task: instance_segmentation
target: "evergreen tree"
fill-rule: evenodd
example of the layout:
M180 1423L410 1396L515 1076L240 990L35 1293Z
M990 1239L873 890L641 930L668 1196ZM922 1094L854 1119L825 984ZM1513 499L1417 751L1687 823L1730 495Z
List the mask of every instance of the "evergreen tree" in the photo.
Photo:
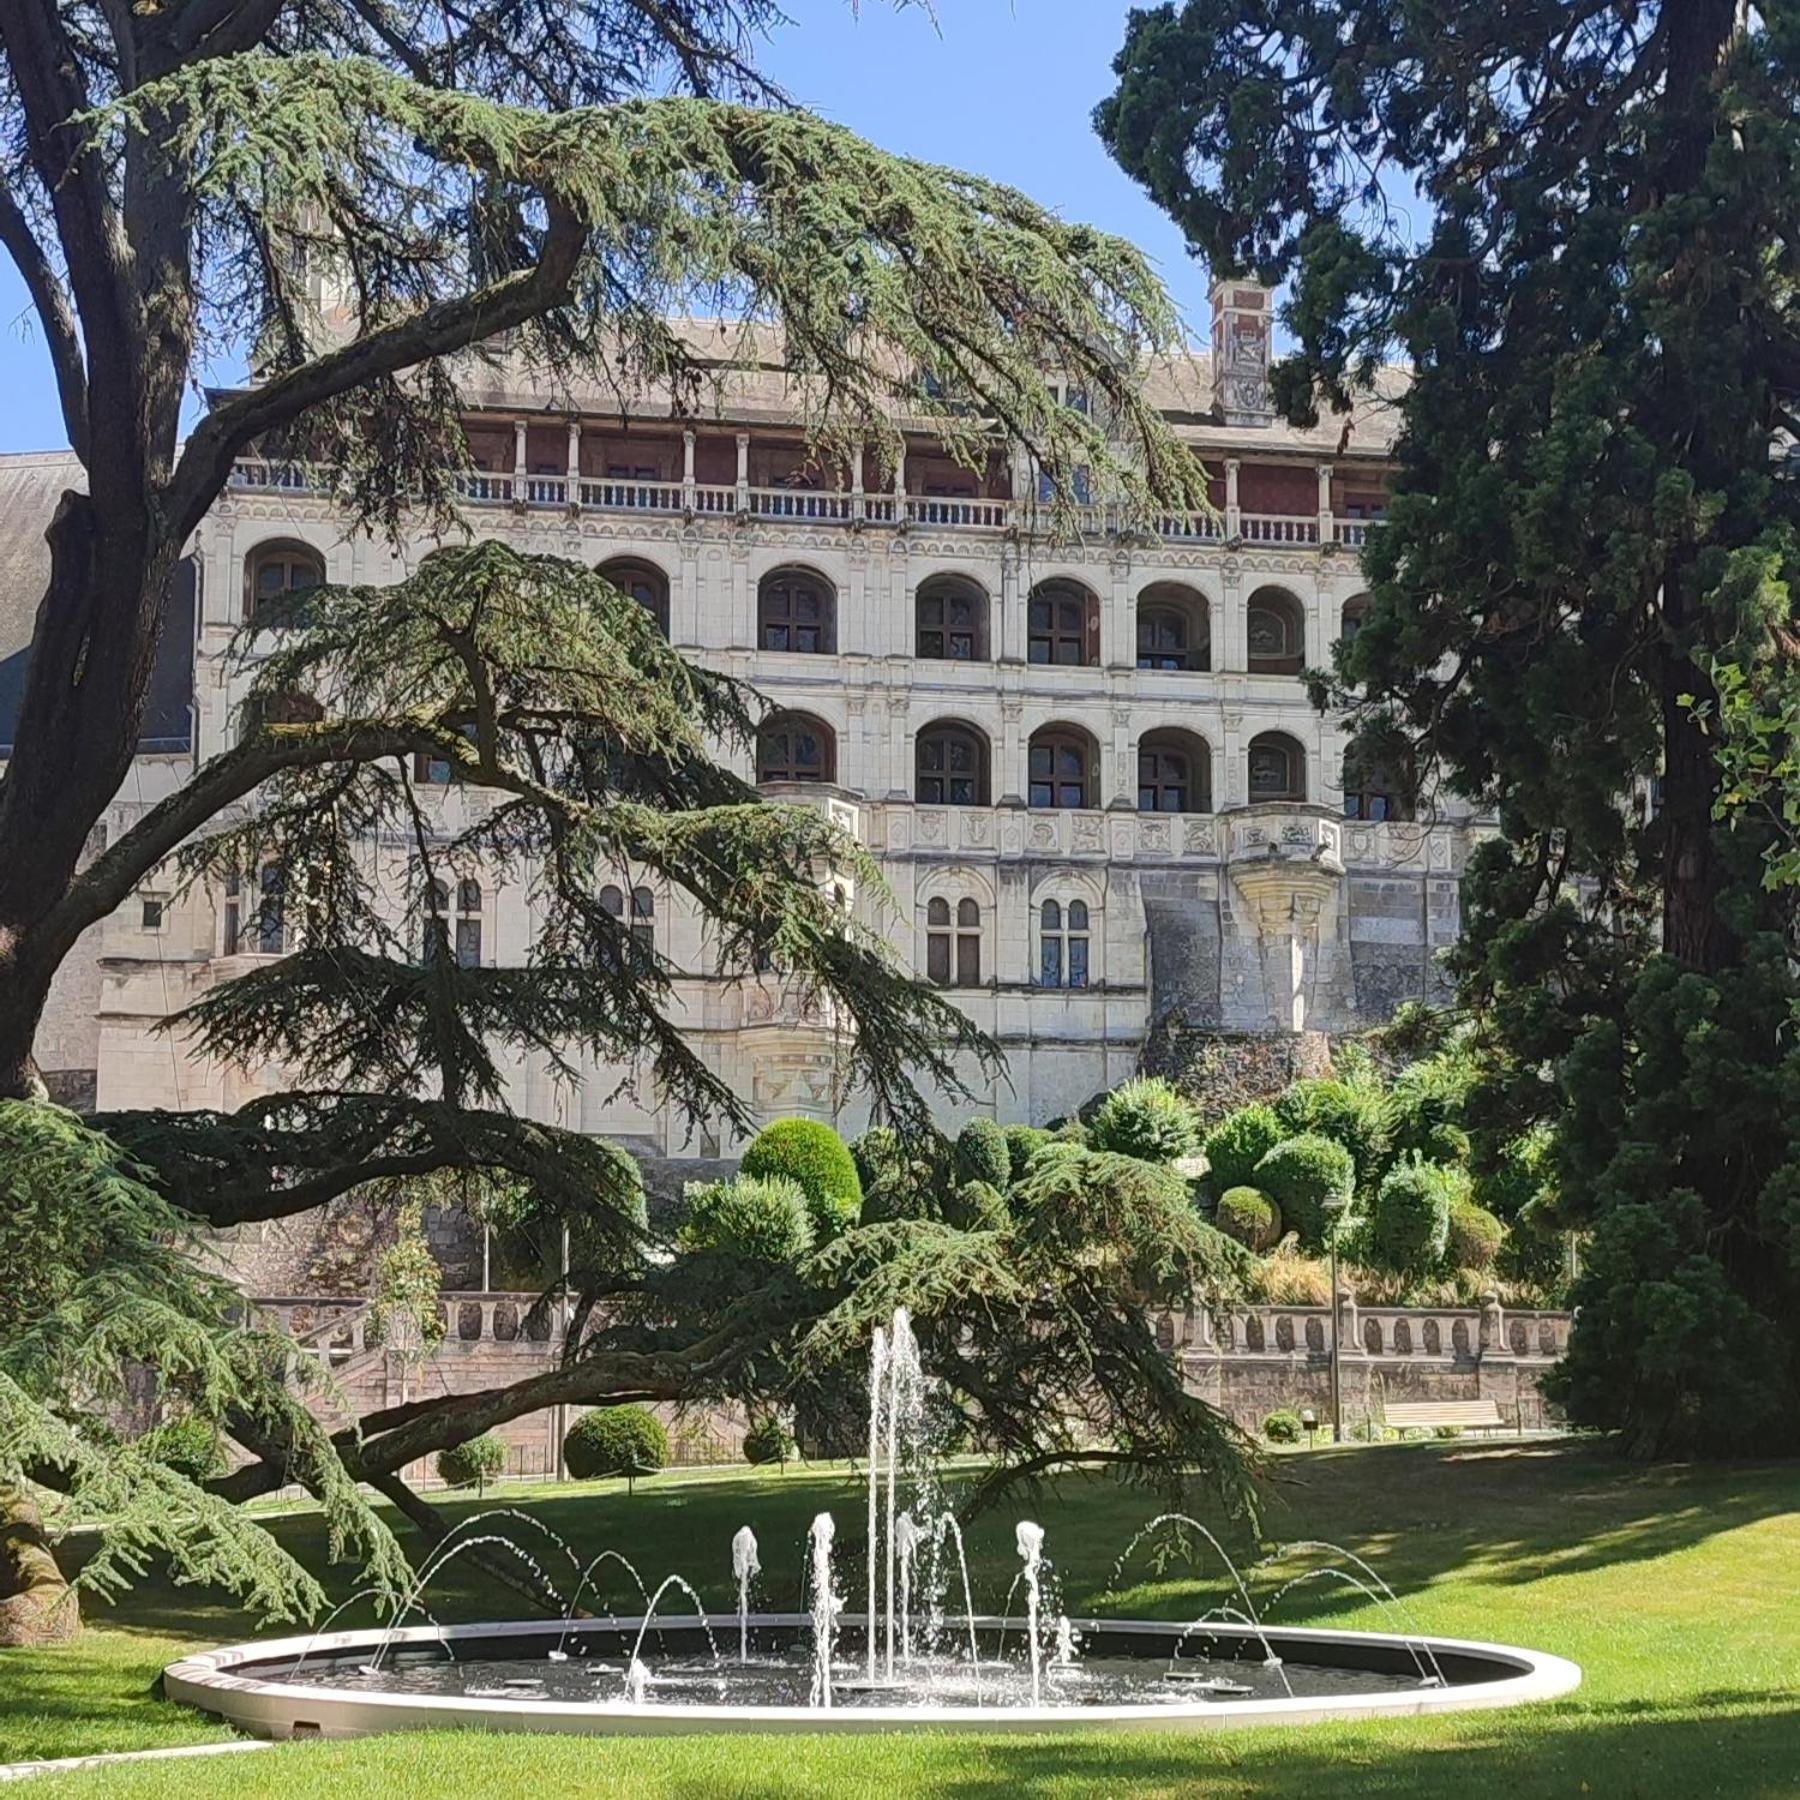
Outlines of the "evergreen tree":
M1579 1419L1617 1427L1643 1453L1800 1442L1800 1277L1790 1134L1773 1092L1790 1078L1792 894L1763 882L1758 826L1723 830L1713 671L1724 664L1756 678L1787 654L1800 490L1782 478L1800 383L1794 220L1800 201L1800 13L1728 0L1470 0L1422 9L1403 0L1189 0L1134 12L1097 125L1107 144L1215 266L1290 281L1293 353L1276 372L1279 399L1295 419L1345 407L1397 350L1411 374L1388 387L1399 421L1395 494L1363 557L1372 597L1365 627L1314 680L1317 697L1352 707L1362 753L1497 810L1501 834L1473 858L1455 967L1485 1065L1470 1129L1506 1140L1544 1117L1580 1121L1560 1135L1562 1210L1595 1235L1564 1392ZM1722 1398L1716 1357L1755 1355L1758 1406ZM1708 1108L1725 1091L1758 1098L1756 1110ZM1744 1008L1746 978L1775 981Z

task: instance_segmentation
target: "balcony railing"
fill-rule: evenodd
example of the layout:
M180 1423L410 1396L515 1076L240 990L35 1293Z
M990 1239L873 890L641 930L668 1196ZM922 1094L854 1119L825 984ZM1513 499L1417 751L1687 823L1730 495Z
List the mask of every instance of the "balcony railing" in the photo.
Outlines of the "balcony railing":
M469 471L454 477L453 490L467 505L683 516L734 517L842 526L904 524L953 531L1035 534L1048 527L1048 509L1029 500L873 491L869 492L532 473ZM1371 522L1313 514L1237 513L1234 508L1224 516L1165 512L1149 520L1151 532L1163 541L1224 544L1232 542L1300 549L1336 544L1355 550L1366 542ZM232 489L312 495L331 492L331 472L313 465L247 457L233 465ZM1085 536L1102 537L1140 529L1119 507L1089 502L1075 507L1074 525Z

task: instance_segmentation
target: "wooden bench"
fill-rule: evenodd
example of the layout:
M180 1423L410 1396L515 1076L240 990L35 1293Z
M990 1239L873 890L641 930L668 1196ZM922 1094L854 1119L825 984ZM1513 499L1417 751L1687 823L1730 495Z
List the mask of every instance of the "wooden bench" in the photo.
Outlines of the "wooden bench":
M1509 1428L1493 1398L1463 1401L1443 1401L1384 1404L1380 1423L1389 1428L1431 1430L1450 1428L1468 1431L1495 1431Z

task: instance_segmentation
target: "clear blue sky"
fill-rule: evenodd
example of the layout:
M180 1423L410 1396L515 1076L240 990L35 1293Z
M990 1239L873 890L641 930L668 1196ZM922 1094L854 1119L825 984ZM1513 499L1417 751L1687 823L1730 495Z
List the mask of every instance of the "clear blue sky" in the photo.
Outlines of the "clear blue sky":
M1088 123L1092 108L1111 89L1110 64L1122 38L1129 0L936 0L937 28L918 6L892 11L888 0L864 0L857 17L846 0L784 0L792 23L765 46L762 66L799 100L887 148L970 169L1017 186L1067 217L1087 220L1135 240L1153 259L1197 333L1205 323L1205 273L1186 254L1179 234L1111 162ZM41 344L12 265L0 254L0 452L55 447L64 441Z

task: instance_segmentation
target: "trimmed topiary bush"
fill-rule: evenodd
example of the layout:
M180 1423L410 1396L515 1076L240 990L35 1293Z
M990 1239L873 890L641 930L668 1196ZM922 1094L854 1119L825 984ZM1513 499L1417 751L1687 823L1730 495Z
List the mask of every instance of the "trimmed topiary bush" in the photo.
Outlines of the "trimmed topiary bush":
M481 1494L488 1483L497 1479L504 1473L507 1461L507 1446L496 1434L487 1433L439 1452L435 1465L440 1476L450 1488L475 1487Z
M1264 1103L1254 1103L1226 1116L1203 1137L1202 1150L1208 1163L1210 1181L1215 1193L1240 1185L1254 1185L1254 1173L1263 1156L1287 1135L1275 1111Z
M1471 1271L1486 1269L1495 1262L1506 1235L1505 1227L1493 1213L1464 1195L1458 1194L1451 1201L1445 1258L1452 1268Z
M795 1118L775 1121L760 1132L747 1149L740 1166L740 1174L756 1177L785 1176L797 1182L804 1191L818 1241L828 1241L859 1220L863 1192L853 1156L835 1131L818 1120Z
M996 1185L984 1181L971 1181L965 1183L946 1198L944 1209L946 1221L962 1230L1005 1230L1012 1221L1005 1197Z
M686 1212L677 1234L677 1247L688 1252L717 1252L736 1259L767 1264L791 1264L814 1245L813 1217L799 1182L786 1177L758 1178L741 1174L726 1181L688 1185L685 1191Z
M1352 1156L1357 1184L1371 1184L1379 1178L1387 1149L1388 1109L1378 1088L1337 1079L1301 1079L1291 1084L1273 1104L1287 1136L1318 1135L1342 1145Z
M1009 1184L1023 1179L1033 1156L1047 1145L1057 1141L1048 1130L1026 1125L1013 1125L1005 1128L1004 1134L1009 1154Z
M154 1428L137 1441L139 1450L153 1460L196 1483L220 1477L226 1472L227 1458L219 1430L209 1421L192 1413L169 1420Z
M976 1118L967 1122L959 1133L954 1145L954 1172L959 1183L985 1183L1002 1190L1011 1179L1010 1155L1005 1132L995 1121L985 1118Z
M781 1466L794 1456L796 1447L792 1434L778 1416L770 1413L750 1423L743 1440L742 1449L746 1461L753 1466L764 1466L772 1463Z
M1402 1276L1424 1276L1443 1264L1449 1234L1451 1211L1456 1188L1449 1171L1414 1154L1399 1162L1385 1176L1377 1192L1367 1235L1370 1255L1383 1268Z
M582 1480L624 1475L631 1484L638 1476L656 1474L668 1461L669 1441L664 1425L650 1412L639 1404L599 1408L582 1415L565 1435L563 1450L565 1464L571 1477Z
M1192 1154L1198 1146L1198 1123L1192 1104L1166 1079L1159 1077L1136 1077L1107 1094L1090 1124L1089 1137L1094 1149L1133 1156L1149 1162L1167 1163Z
M1341 1144L1317 1134L1305 1134L1279 1142L1265 1154L1256 1167L1254 1182L1276 1204L1286 1227L1296 1233L1303 1248L1316 1249L1326 1244L1334 1196L1346 1206L1354 1190L1356 1171L1351 1153Z
M1218 1202L1213 1222L1219 1230L1258 1254L1268 1251L1279 1241L1283 1228L1279 1210L1264 1193L1254 1187L1239 1186L1226 1190Z
M1297 1411L1283 1408L1272 1412L1263 1421L1262 1434L1269 1442L1280 1444L1298 1444L1305 1428Z

